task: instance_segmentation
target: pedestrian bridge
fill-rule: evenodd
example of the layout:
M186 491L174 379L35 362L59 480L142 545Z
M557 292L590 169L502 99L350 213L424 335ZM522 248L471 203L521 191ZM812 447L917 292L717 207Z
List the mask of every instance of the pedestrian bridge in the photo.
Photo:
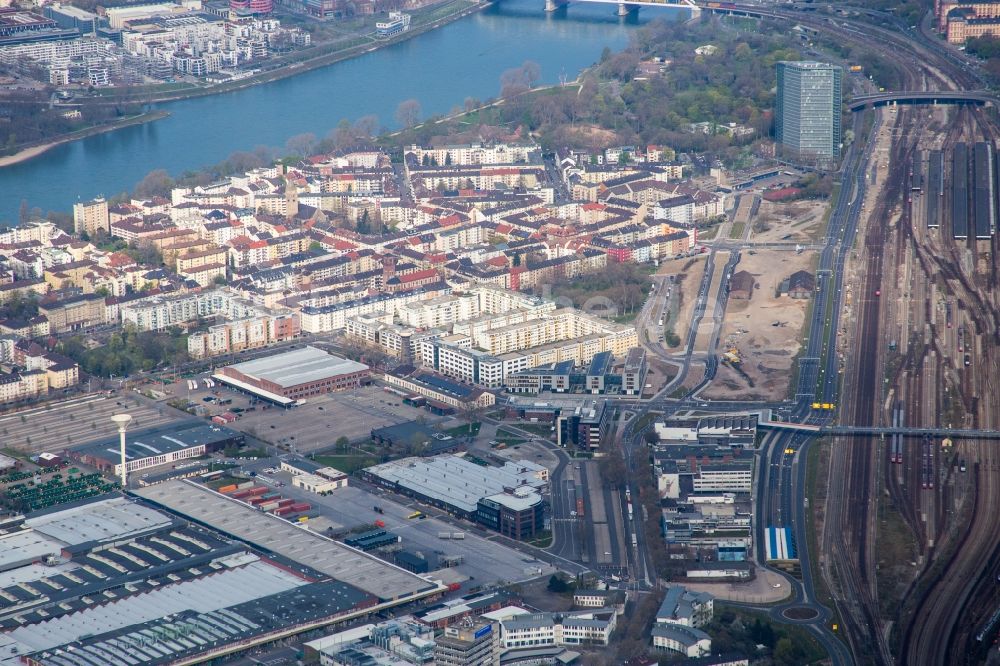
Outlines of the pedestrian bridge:
M980 105L997 102L996 94L986 91L900 91L898 92L886 92L856 97L849 103L848 108L852 111L859 111L869 107L922 104L969 104Z

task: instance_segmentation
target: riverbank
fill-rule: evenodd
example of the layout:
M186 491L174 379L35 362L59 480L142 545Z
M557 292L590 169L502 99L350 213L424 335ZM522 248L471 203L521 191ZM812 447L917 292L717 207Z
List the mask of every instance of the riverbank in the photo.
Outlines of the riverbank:
M109 132L119 129L155 121L169 116L168 111L156 110L118 120L112 123L97 125L68 134L58 136L49 141L28 146L11 155L0 157L0 168L6 167L38 157L54 147L91 136Z
M119 104L125 101L141 101L146 104L173 102L237 91L294 76L324 67L402 42L443 26L480 11L493 4L493 0L448 0L413 16L418 22L405 32L387 39L377 39L368 35L359 35L357 39L368 39L364 43L353 46L341 47L312 56L303 60L293 60L278 69L263 72L240 80L203 87L168 91L161 94L151 93L147 90L138 91L131 96L125 91L119 91L115 100L107 103ZM66 135L58 135L43 143L23 147L15 154L0 158L0 168L25 161L41 155L53 147L101 133L108 132L135 124L154 121L166 116L167 112L151 112L128 121L99 125ZM439 16L433 16L448 4L460 6L455 11Z

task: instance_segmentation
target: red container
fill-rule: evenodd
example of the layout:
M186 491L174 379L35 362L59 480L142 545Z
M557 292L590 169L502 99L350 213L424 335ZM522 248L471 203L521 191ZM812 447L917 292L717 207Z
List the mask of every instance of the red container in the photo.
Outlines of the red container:
M308 503L296 503L291 505L291 507L294 511L299 512L308 511L312 506Z

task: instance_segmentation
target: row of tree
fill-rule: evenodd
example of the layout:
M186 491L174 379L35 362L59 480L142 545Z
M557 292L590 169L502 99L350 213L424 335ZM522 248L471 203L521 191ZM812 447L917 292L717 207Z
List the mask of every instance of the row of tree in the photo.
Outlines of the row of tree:
M150 371L161 367L184 364L188 359L186 338L176 326L163 332L139 331L127 323L121 331L111 334L103 346L89 347L84 338L77 336L65 339L56 347L59 352L76 361L87 374L103 377L124 377L140 371Z

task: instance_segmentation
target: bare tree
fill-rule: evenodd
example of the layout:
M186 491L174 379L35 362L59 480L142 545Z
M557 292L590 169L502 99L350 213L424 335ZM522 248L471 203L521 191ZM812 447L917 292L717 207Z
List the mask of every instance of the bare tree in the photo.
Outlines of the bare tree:
M395 118L399 124L406 128L410 128L418 123L422 112L421 104L415 99L409 99L400 103L395 114Z
M299 156L307 156L312 153L317 143L317 138L315 134L311 133L302 133L289 138L286 142L285 147L287 152L292 155Z
M166 196L174 186L174 181L165 170L159 169L150 172L136 185L133 191L133 196L139 198L143 198L155 196Z
M353 128L356 137L362 140L367 140L373 137L379 126L379 120L377 116L373 115L364 115L355 122Z
M530 60L525 60L521 67L524 82L530 87L534 87L540 79L541 73L541 68L539 64Z

